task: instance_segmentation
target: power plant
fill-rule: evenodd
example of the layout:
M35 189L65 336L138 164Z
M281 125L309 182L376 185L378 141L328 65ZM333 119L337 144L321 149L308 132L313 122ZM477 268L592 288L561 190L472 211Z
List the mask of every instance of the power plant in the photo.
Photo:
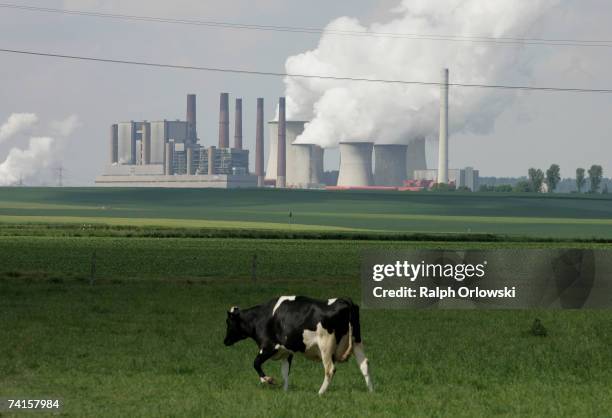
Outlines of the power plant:
M249 173L249 151L242 148L242 99L236 99L234 148L229 146L229 93L220 93L219 131L218 146L205 147L199 143L196 118L196 96L192 94L187 95L186 121L175 120L128 122L120 122L111 126L110 137L110 163L103 174L96 178L96 185L103 186L150 187L220 187L225 188L257 186L257 176Z
M196 96L187 94L186 120L131 121L112 124L110 130L109 163L104 173L96 178L96 185L103 186L151 187L219 187L223 188L246 187L311 188L349 189L354 188L412 190L420 189L419 182L436 183L449 183L474 190L478 187L478 170L469 167L461 170L448 170L449 73L447 68L441 71L440 96L440 116L437 169L428 169L426 161L426 141L424 136L408 139L402 143L380 143L375 139L339 141L340 160L337 183L325 185L324 159L325 151L319 144L295 141L304 131L307 121L287 120L285 97L280 97L278 103L278 119L268 121L268 142L264 136L264 98L258 98L256 105L255 146L254 172L249 171L249 150L244 147L243 134L243 99L236 98L234 104L234 141L230 147L230 98L228 93L219 93L219 110L218 141L216 145L203 146L198 138ZM264 151L268 152L267 164L264 172Z

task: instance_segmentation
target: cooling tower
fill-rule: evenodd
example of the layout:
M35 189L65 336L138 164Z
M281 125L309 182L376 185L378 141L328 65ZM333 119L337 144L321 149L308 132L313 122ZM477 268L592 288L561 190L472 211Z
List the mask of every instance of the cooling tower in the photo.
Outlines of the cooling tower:
M286 136L286 105L285 98L282 96L279 100L278 134L277 145L277 171L276 188L286 188L286 153L287 149Z
M285 137L286 145L286 184L291 185L293 181L293 171L294 161L293 150L291 145L299 135L301 135L304 130L305 121L286 121L285 125L286 127ZM269 137L270 146L267 167L265 174L265 179L269 181L275 181L277 173L278 129L278 121L268 121Z
M147 165L151 164L151 128L150 123L145 121L142 125L141 141L142 147L142 155L141 160L142 164Z
M424 137L419 137L408 143L407 148L406 157L407 179L413 180L415 178L414 174L415 170L427 170L426 153L426 142Z
M406 163L407 145L384 144L378 145L374 146L375 171L374 176L375 186L402 186L407 174Z
M187 110L186 114L187 130L187 142L195 143L197 142L196 109L196 94L187 94Z
M234 130L235 128L234 143L234 148L242 150L242 99L238 97L235 101L235 123Z
M229 148L229 97L228 93L220 93L220 102L219 125L219 140L218 142L219 148Z
M257 177L257 183L258 187L264 187L264 115L264 98L257 98L257 111L256 134L256 145L255 168L255 174Z
M372 162L373 142L340 142L340 167L337 185L347 187L364 187L373 185Z
M117 124L113 124L112 126L111 124L110 141L110 164L114 164L118 163L118 126Z
M324 150L320 146L312 144L291 144L293 159L293 174L292 183L289 184L290 187L305 188L315 187L322 183Z
M442 79L440 89L440 117L439 140L438 165L438 170L437 183L448 183L448 106L449 84L449 73L448 69L443 69L441 75Z

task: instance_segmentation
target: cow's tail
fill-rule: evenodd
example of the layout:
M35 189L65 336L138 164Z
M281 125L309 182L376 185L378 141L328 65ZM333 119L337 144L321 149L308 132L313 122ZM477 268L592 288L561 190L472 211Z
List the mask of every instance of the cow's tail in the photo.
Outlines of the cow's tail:
M340 359L341 362L346 361L350 356L352 352L353 348L353 338L354 336L356 344L361 342L360 324L359 317L359 306L355 304L349 299L349 317L348 338L348 343L347 348L343 354Z

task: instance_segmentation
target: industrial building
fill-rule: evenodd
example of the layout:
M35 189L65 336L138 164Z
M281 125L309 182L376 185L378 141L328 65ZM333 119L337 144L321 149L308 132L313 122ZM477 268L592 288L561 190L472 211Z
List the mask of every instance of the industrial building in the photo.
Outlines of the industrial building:
M268 121L269 145L267 165L264 172L264 105L262 97L257 99L257 110L255 140L255 169L253 174L249 169L249 151L243 148L242 99L235 100L233 145L230 145L229 93L220 93L218 140L217 146L203 146L199 141L196 122L196 97L192 94L187 96L186 120L132 121L113 124L110 131L110 161L104 173L96 178L96 184L103 186L202 187L262 187L267 186L281 188L324 188L326 179L324 169L324 149L316 144L295 140L303 134L307 121L287 120L285 97L280 97L278 103L278 119ZM448 170L449 70L441 70L438 169L427 169L425 136L408 138L402 143L381 143L374 138L343 141L339 142L340 162L336 185L326 187L345 189L358 188L408 190L424 189L420 184L450 183L473 190L478 189L478 171L470 167L458 170Z
M449 169L447 172L447 184L453 184L456 188L465 187L472 191L477 191L479 187L479 171L471 167L467 167L463 169ZM439 177L439 173L437 169L430 169L426 170L415 170L415 180L427 180L436 182Z
M103 186L149 187L221 187L225 188L257 186L257 176L249 173L249 151L242 148L242 99L236 99L234 146L229 146L229 95L221 92L220 101L219 128L219 140L218 147L212 146L206 147L200 144L197 134L196 115L196 96L192 94L187 96L187 108L186 121L139 121L121 122L111 126L110 141L110 161L104 173L96 178L96 185Z

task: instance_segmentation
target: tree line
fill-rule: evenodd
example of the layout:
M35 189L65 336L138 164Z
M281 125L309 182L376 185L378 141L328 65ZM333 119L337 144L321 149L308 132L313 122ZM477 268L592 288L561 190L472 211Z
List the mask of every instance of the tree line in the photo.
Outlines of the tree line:
M504 184L495 186L481 185L478 191L485 192L544 192L551 193L555 191L561 179L560 172L560 166L557 164L552 164L545 172L541 169L531 168L528 171L526 180L522 180L518 182L513 186L509 184ZM599 193L601 188L601 193L608 193L607 183L602 189L601 185L603 178L603 169L601 165L593 165L587 170L580 168L576 168L576 188L578 193L582 193L585 190L589 193ZM588 185L588 190L585 189Z

